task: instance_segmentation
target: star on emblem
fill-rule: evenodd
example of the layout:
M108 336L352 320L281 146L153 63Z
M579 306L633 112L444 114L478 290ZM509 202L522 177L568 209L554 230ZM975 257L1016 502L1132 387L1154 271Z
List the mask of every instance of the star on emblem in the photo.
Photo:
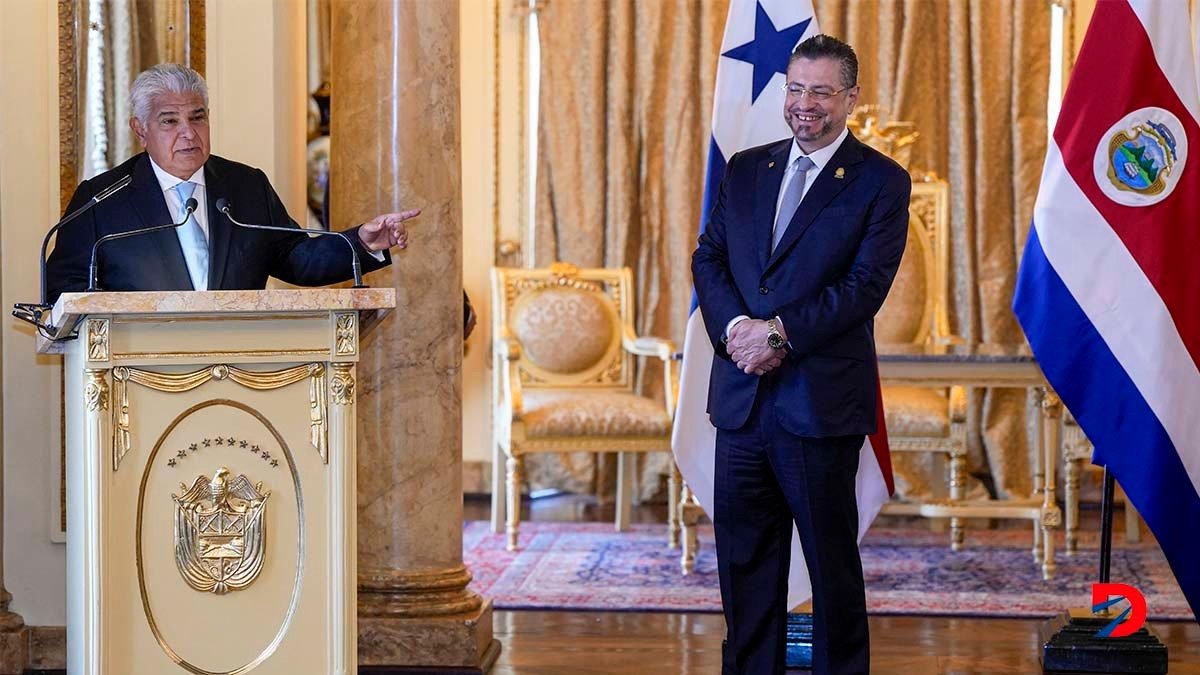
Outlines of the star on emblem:
M219 437L215 439L216 446L220 446L224 445L224 439L220 437Z
M245 449L243 448L247 448L249 444L246 440L241 440L239 443L239 447Z
M186 451L182 449L177 451L176 456L176 457L181 458L185 458L186 456Z
M192 443L189 447L188 449L193 452L196 452L198 449L198 445L194 443Z
M269 460L271 457L270 453L267 451L263 451L261 457L265 460Z
M233 437L229 437L227 440L227 444L232 447L235 443L236 441Z
M170 458L167 463L169 467L175 467L176 465L176 459L174 458Z
M255 445L254 444L251 448L251 452L254 454L258 454L260 450L259 446Z
M210 447L211 445L211 440L207 438L204 438L202 442L204 447Z
M273 467L277 467L278 465L278 460L271 459L270 464Z

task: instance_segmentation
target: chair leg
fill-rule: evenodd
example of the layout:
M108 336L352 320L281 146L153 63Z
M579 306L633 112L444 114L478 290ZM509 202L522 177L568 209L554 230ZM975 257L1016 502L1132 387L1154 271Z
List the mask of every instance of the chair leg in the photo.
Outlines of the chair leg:
M696 554L698 549L697 528L699 507L690 503L691 499L690 489L683 485L680 506L682 532L681 573L686 576L694 572Z
M950 498L955 501L962 501L966 495L966 458L959 453L951 457L949 482ZM960 551L964 544L964 532L962 518L954 517L950 520L951 534L951 547L953 551Z
M515 457L509 456L506 463L507 471L507 550L512 551L517 550L520 516L521 480L523 472L523 457Z
M931 470L930 476L934 478L930 481L930 495L933 501L945 500L948 496L948 488L950 481L950 477L947 459L949 455L938 452L930 454ZM943 533L947 531L948 522L946 518L929 518L927 525L930 532Z
M632 488L636 466L636 458L633 453L621 452L618 455L618 470L616 496L616 507L615 528L617 532L625 532L629 530L631 508Z
M1065 499L1065 552L1067 556L1072 556L1077 552L1078 542L1079 502L1080 478L1082 459L1070 459L1066 461Z
M494 443L493 450L491 485L491 517L492 533L499 534L504 532L506 497L505 487L506 467L506 455L499 443Z
M681 476L677 465L672 460L668 480L668 548L677 548L680 544L680 514L681 510L680 493Z

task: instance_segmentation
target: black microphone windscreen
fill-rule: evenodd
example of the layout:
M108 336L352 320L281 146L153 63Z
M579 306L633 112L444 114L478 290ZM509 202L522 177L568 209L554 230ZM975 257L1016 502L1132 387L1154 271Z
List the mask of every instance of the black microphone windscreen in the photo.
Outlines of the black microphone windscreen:
M186 201L185 206L185 210L190 211L194 211L198 209L198 202L193 196Z
M226 198L222 197L216 200L215 205L218 212L225 212L230 206L229 202Z

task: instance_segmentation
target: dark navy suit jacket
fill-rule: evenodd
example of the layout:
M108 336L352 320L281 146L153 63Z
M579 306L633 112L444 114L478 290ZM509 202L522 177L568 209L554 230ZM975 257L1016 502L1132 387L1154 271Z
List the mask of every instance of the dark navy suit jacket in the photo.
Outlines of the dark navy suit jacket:
M791 347L784 365L763 377L774 379L778 390L776 412L781 425L791 433L808 438L875 433L878 390L872 319L881 306L897 271L906 242L911 179L903 167L849 135L811 185L774 253L770 251L775 210L792 139L746 150L730 158L716 203L692 259L694 282L707 331L715 349L707 407L713 425L721 429L734 430L746 423L763 378L741 372L725 350L724 331L729 320L743 314L756 319L781 318Z
M215 206L218 198L229 199L233 216L246 223L298 228L261 170L212 155L204 166L206 187L210 249L209 290L252 290L265 288L269 275L296 285L320 286L352 279L351 255L344 241L337 237L248 230L234 226ZM88 283L88 269L92 246L100 236L173 222L147 153L140 153L113 169L79 184L66 211L70 212L125 175L132 175L132 183L60 230L47 269L49 302L54 302L61 293L86 290ZM108 242L100 247L98 269L101 288L113 291L149 291L194 290L176 231L170 229ZM383 267L391 261L387 253L382 263L373 258L352 230L347 232L358 249L364 273Z

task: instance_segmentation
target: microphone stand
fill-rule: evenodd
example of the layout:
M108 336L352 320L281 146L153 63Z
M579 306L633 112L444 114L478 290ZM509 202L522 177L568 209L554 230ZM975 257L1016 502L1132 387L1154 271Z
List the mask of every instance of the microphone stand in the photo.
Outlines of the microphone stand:
M16 318L34 325L43 336L49 339L72 339L74 334L61 338L53 338L57 328L42 321L45 313L53 307L47 302L48 296L46 273L46 253L51 237L63 227L99 203L128 186L132 181L132 175L125 175L95 195L89 200L56 223L45 235L40 250L39 268L40 274L40 303L14 303L12 315Z
M194 198L190 198L186 201L184 218L179 222L105 235L97 240L93 246L89 264L89 285L85 292L94 292L102 290L98 285L98 252L101 245L109 241L180 227L186 223L198 207L198 201Z
M230 212L231 206L228 200L220 197L216 202L216 207L219 212L224 214L233 224L243 228L291 233L291 234L300 233L322 235L335 235L343 239L350 248L352 259L352 272L354 281L353 288L368 288L363 282L360 261L357 249L349 237L343 232L323 230L317 230L301 227L291 227L273 226L243 223L235 219Z

